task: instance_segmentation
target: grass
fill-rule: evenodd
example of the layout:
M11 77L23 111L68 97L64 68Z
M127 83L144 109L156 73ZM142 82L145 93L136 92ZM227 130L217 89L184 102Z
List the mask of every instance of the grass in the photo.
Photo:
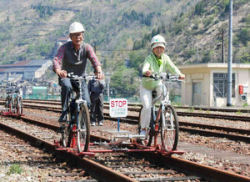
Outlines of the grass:
M8 172L7 171L7 175L16 174L21 174L23 170L22 169L20 165L18 164L14 164L12 165L11 165Z
M243 107L247 107L248 105L248 103L244 103L243 106Z
M188 110L190 110L190 112L194 112L194 107L192 107Z

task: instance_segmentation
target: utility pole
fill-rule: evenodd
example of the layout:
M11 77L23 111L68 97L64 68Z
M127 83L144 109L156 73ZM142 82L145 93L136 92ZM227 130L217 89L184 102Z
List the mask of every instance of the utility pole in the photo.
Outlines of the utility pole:
M224 35L225 31L224 28L222 28L220 34L221 32L221 42L222 40L221 45L221 57L222 63L225 63L224 56Z
M227 82L228 80L227 91L227 106L232 106L232 100L231 102L232 94L232 27L233 11L233 0L230 0L230 4L229 21L229 38L228 55L228 73L227 77L228 75Z

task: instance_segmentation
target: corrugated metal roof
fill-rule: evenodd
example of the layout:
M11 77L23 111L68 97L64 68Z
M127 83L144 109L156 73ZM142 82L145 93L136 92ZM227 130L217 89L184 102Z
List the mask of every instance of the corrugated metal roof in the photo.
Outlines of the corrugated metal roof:
M33 72L37 70L38 69L40 68L31 68L25 67L27 68L13 68L5 69L2 71L0 71L1 72L5 72L3 73L10 72L28 72L32 71Z
M43 65L49 62L53 62L50 60L26 60L24 61L20 61L14 64L2 65L0 65L0 73L18 73L23 72L21 73L28 72L35 72Z
M26 66L41 66L46 63L52 60L26 60L24 61L20 61L13 64L0 65L1 68L10 67L11 65L11 67Z

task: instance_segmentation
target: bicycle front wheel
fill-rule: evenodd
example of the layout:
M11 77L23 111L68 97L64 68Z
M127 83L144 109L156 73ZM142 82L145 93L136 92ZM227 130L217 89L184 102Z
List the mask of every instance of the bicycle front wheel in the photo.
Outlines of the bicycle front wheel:
M176 112L173 107L169 105L165 105L165 110L166 111L162 112L160 128L161 134L162 146L165 151L171 151L176 149L177 148L179 133L179 125L177 116Z
M78 114L77 133L77 142L78 152L80 152L87 151L89 146L90 136L90 118L88 108L86 104L82 104L80 107L79 116Z
M70 126L65 125L65 128L61 129L64 130L60 132L62 132L61 135L62 135L61 138L61 145L64 147L70 147L70 143L72 138L71 126L69 125Z

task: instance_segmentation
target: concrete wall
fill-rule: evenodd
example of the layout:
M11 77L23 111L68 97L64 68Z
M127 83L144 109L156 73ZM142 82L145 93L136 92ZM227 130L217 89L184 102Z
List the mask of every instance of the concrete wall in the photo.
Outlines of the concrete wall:
M194 99L196 98L193 98L193 84L195 83L199 83L201 84L200 103L199 105L208 105L209 103L210 97L209 93L210 87L210 77L209 70L205 69L199 69L199 71L195 72L195 74L193 70L182 70L186 77L185 80L182 85L182 103L186 105L193 105Z
M194 101L192 97L194 96L193 84L197 85L199 82L201 87L200 96L200 100L198 105L205 106L212 106L223 107L227 105L227 98L221 98L219 97L215 98L213 92L213 73L227 73L227 65L219 63L213 63L211 64L205 64L193 65L181 66L179 67L182 73L186 75L185 82L182 83L182 103L185 105L193 105ZM235 73L235 97L232 97L232 105L237 106L242 106L246 104L250 105L250 64L233 64L233 73ZM242 98L239 94L239 85L246 86L246 101L242 100ZM197 97L197 92L196 95Z

